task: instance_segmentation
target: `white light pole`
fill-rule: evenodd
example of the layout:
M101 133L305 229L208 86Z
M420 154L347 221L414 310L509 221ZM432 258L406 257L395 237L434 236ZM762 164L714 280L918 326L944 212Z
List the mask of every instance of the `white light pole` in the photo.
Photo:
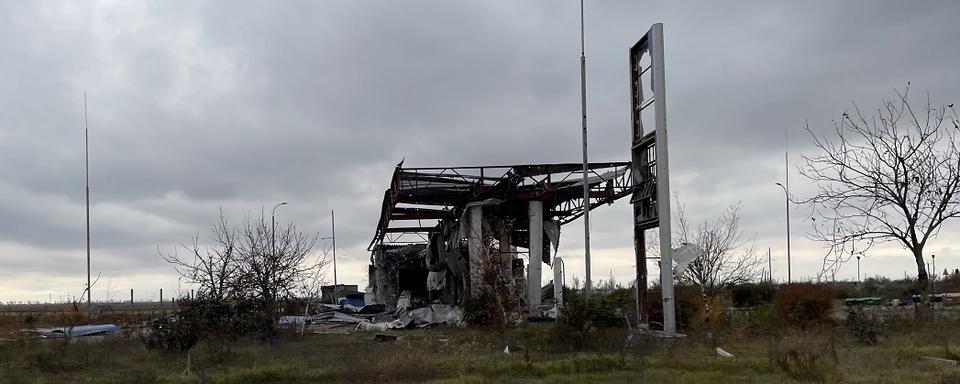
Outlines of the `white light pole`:
M587 137L587 115L586 92L586 74L584 15L584 7L583 0L580 1L581 40L581 101L582 123L582 150L583 170L582 168L583 189L584 225L585 255L585 291L588 297L592 291L590 241L590 228L589 223L590 203L590 199L588 179L588 160Z

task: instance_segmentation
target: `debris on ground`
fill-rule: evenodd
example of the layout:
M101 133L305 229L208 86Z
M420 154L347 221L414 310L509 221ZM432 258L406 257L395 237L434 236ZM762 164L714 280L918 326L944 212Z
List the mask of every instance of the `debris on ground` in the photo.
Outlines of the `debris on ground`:
M734 357L734 355L722 349L723 348L716 347L716 352L718 356L726 358L730 358Z
M43 328L37 330L41 337L48 338L81 337L86 336L109 335L115 335L120 333L121 327L114 324L97 324L95 325L83 325Z
M442 304L431 304L425 307L413 309L402 309L398 311L400 320L414 327L422 328L440 325L457 326L455 327L463 326L463 313L460 308L455 306Z
M378 333L374 335L374 340L378 342L390 342L398 340L400 337L396 335L394 335Z
M353 331L382 332L395 329L427 328L442 325L460 327L464 326L463 312L458 306L442 304L428 304L417 307L409 306L390 309L385 304L370 304L359 308L348 305L322 305L317 308L318 312L307 316L299 315L281 316L277 324L281 326L303 326L305 333L349 333Z
M925 360L930 361L941 363L943 363L955 366L960 366L960 361L956 360L949 359L936 357L926 356L922 356L921 358Z

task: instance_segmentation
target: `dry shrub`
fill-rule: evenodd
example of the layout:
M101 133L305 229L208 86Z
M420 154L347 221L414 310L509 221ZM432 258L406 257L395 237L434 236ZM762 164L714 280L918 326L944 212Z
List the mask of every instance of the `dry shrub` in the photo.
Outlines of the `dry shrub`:
M442 378L450 373L443 370L434 362L423 359L412 359L400 357L383 357L361 369L349 366L338 367L330 374L333 382L380 383L421 383Z
M839 359L836 347L832 337L818 337L809 334L799 337L781 340L772 346L769 355L771 363L792 378L805 381L822 382L828 382L837 375Z
M941 377L940 382L942 384L960 384L960 372L950 372L945 374Z
M519 288L511 286L512 274L509 265L510 254L500 252L498 244L492 236L485 236L480 255L470 260L471 266L471 278L476 283L472 289L478 290L468 295L464 300L464 319L467 324L476 325L502 327L513 325L519 317L513 307L513 297L511 292Z
M137 369L139 370L125 371L120 371L119 376L115 382L146 384L158 384L163 382L158 371L150 369Z
M83 341L71 338L65 338L57 340L44 340L39 344L32 346L25 356L29 366L41 372L48 373L74 372L100 365L110 357L102 351L115 344L97 341Z
M824 284L804 283L794 283L781 286L774 298L774 308L776 313L786 325L806 329L816 325L829 322L829 312L833 301L837 296L836 291L830 286Z
M879 338L883 333L883 324L876 314L869 313L860 308L849 308L847 311L847 316L843 323L846 328L854 338L860 343L873 346L879 342Z
M614 345L621 346L626 335L625 328L627 318L635 312L635 306L630 289L617 289L607 292L595 292L589 297L578 291L564 289L564 305L561 309L561 315L554 330L556 339L569 349L580 350L587 348L605 348L611 346L609 338L601 336L609 333L601 330L616 329Z
M509 317L507 312L502 304L502 301L497 298L496 294L488 290L484 290L477 295L465 297L463 303L464 317L464 321L471 326L484 326L503 327L507 326Z
M765 282L759 283L750 283L737 285L731 288L730 293L733 306L738 307L755 307L771 303L776 293L776 288L773 284Z
M685 332L696 328L700 326L704 323L704 309L700 288L688 285L679 285L675 287L674 293L676 305L675 309L678 330ZM659 287L647 291L645 308L647 311L647 317L650 322L662 324L663 319L661 291ZM719 304L714 312L721 313Z
M736 314L730 322L730 326L728 329L731 333L750 337L754 337L774 335L781 333L783 328L782 323L776 313L772 304L764 304Z

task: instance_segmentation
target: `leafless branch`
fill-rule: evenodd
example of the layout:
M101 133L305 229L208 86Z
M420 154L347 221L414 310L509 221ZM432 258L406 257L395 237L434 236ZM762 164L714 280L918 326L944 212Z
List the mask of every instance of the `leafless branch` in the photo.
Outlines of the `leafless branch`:
M958 118L953 105L935 107L928 98L922 109L915 109L908 101L909 85L903 92L897 91L895 100L885 100L877 111L868 118L855 103L834 125L835 137L819 136L807 127L817 149L816 154L804 155L800 173L820 186L817 195L797 202L813 206L813 229L808 237L827 244L821 275L835 271L842 264L855 256L862 255L877 243L896 242L911 252L917 262L919 283L925 286L927 278L923 256L923 248L931 238L937 235L943 223L960 215L960 151L958 147Z

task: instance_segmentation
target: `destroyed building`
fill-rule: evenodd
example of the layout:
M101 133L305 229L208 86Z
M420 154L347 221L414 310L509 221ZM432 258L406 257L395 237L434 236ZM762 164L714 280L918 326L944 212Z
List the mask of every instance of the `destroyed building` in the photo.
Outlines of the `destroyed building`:
M432 302L458 304L491 284L509 287L515 305L535 308L541 304L542 265L555 266L553 258L559 245L561 226L582 216L586 210L610 203L631 193L630 162L625 162L589 163L586 180L580 163L431 168L396 168L384 197L375 235L368 248L371 253L369 281L376 302L392 306ZM589 201L584 201L584 179L589 186Z

